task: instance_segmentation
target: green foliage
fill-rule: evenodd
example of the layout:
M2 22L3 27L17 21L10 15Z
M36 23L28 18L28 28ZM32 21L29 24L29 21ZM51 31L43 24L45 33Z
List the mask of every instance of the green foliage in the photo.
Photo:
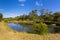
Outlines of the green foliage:
M21 20L27 20L28 16L24 14L25 15L18 16L14 18L18 21Z
M1 13L0 13L0 20L1 22L3 18L3 14Z
M8 22L8 19L4 18L4 22Z
M52 21L59 22L60 24L60 12L56 12L55 14L54 12L54 20Z
M44 15L44 21L53 21L53 17L54 19L53 15L47 13L47 14Z
M47 25L41 22L42 23L37 24L33 24L33 28L31 28L32 32L38 34L47 34L48 33L48 29Z
M4 22L15 21L16 19L11 17L9 18L4 18L3 20Z

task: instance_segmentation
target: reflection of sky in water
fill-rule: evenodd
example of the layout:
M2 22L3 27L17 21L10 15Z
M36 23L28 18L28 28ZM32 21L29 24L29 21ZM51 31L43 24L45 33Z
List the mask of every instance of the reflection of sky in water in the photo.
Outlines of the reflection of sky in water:
M8 24L11 29L18 31L28 31L29 30L28 27L24 27L18 24L10 23Z

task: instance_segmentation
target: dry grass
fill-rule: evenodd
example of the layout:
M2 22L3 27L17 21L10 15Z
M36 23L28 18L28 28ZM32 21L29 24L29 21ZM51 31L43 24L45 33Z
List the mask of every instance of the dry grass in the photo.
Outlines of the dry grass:
M0 40L60 40L60 34L53 34L41 35L33 34L29 34L25 32L15 32L7 30L8 29L8 25L7 27L6 23L2 22L0 24Z

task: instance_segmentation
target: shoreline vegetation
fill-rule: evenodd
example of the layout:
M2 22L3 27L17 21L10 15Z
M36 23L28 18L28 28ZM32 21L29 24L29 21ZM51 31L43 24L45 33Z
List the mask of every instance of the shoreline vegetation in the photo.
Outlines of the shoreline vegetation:
M19 21L10 21L7 23L14 23L21 24L32 25L36 22L32 21L24 21L26 20L22 21L23 20Z
M0 22L0 40L59 40L60 38L60 34L56 33L58 34L53 34L41 35L35 34L31 34L24 32L14 32L10 29L9 31L8 28L8 24L4 22ZM10 30L11 30L11 31L10 32Z

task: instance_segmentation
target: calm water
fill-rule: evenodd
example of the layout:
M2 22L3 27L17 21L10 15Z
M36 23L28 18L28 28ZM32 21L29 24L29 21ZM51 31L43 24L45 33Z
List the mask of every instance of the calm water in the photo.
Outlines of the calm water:
M24 31L29 32L30 30L29 29L29 25L26 25L26 27L22 25L18 24L10 23L8 23L9 27L13 30L20 32L22 31L23 32Z
M20 32L25 32L23 31L30 32L31 32L30 28L32 28L31 25L24 25L11 23L8 23L9 27L13 30ZM48 28L49 33L50 32L54 32L54 27L57 25L49 25Z

